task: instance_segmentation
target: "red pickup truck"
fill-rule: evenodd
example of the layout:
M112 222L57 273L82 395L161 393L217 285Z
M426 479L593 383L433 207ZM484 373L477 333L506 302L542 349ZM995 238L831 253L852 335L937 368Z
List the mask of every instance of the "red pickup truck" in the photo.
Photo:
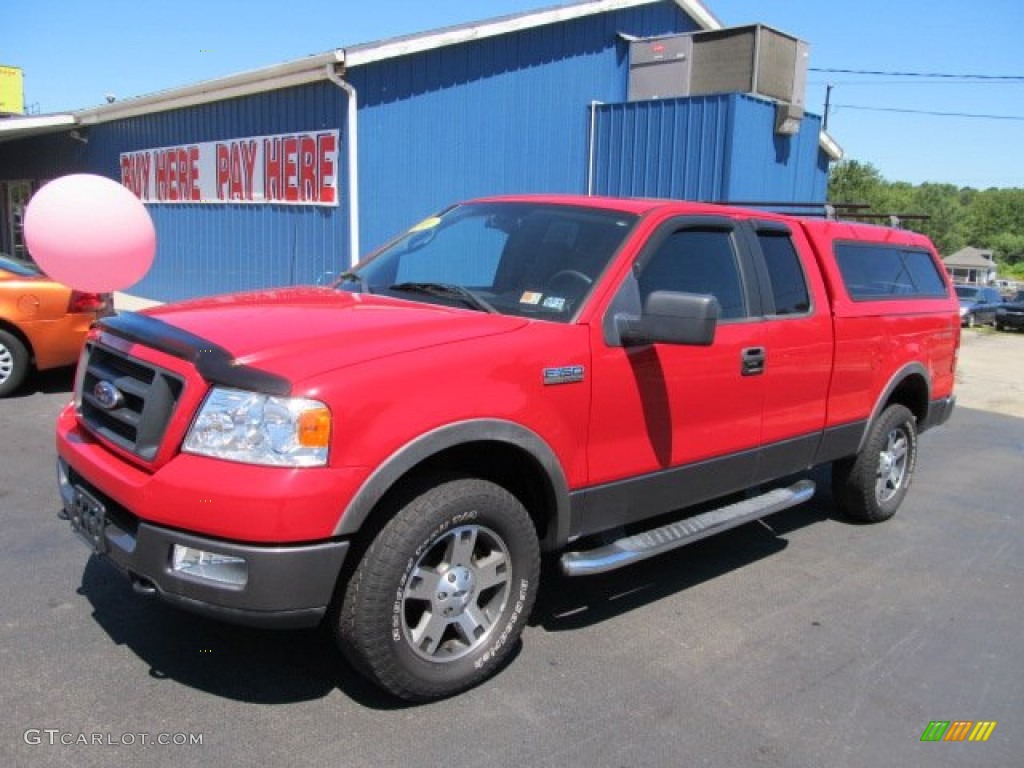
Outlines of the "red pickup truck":
M80 362L74 396L57 423L58 474L64 516L90 546L124 570L137 591L220 619L265 626L329 625L354 667L400 698L423 700L454 694L487 678L508 656L528 619L539 585L541 552L556 552L570 576L609 571L805 501L815 492L806 470L830 462L834 502L853 519L878 522L893 515L910 487L921 432L950 418L960 327L956 296L930 241L907 231L701 204L578 197L516 196L461 203L419 223L326 288L294 288L208 298L104 319L91 331Z

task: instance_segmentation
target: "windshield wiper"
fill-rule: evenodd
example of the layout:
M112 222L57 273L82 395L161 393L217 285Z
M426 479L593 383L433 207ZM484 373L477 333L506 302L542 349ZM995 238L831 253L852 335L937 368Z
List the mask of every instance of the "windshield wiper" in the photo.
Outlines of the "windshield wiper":
M474 309L494 314L497 310L493 306L470 289L455 284L426 282L405 282L391 285L389 290L422 294L447 298L455 298Z
M353 271L345 271L339 275L339 280L343 282L349 282L347 281L357 282L359 285L361 293L372 293L372 292L365 278Z

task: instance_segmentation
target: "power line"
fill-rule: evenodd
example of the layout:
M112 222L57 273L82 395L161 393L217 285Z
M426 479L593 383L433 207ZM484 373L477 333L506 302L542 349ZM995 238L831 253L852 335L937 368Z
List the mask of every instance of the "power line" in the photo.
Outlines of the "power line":
M916 87L928 85L954 86L961 85L970 85L974 87L982 85L995 86L1014 86L1024 85L1024 80L1018 81L1007 80L1003 81L952 80L948 79L938 80L821 80L815 79L807 81L807 85L829 85L847 87L869 87L892 86L903 86Z
M809 71L831 73L851 74L871 76L888 76L934 78L998 81L1017 81L1024 82L1024 75L998 75L976 74L930 73L896 71L864 70L841 68L825 68L809 67Z
M867 111L886 112L917 114L931 116L968 118L1015 121L1024 121L1024 116L982 114L955 112L946 112L887 107L874 107L858 105L840 104L834 104L831 109L847 109Z

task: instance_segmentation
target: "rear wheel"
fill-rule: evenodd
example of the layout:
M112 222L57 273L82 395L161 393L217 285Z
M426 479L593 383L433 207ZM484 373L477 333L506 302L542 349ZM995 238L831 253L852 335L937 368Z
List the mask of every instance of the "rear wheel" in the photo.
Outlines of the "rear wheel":
M833 466L833 497L838 507L852 519L868 522L879 522L892 517L908 491L916 464L917 442L916 419L909 409L899 404L887 407L872 426L861 452L853 458L835 462Z
M461 692L492 675L512 651L526 623L537 592L540 565L539 546L533 522L521 502L498 485L478 479L455 479L435 485L414 496L384 527L367 550L346 588L335 628L341 649L361 672L396 696L409 700L430 700Z
M0 397L13 393L23 382L29 370L29 355L27 350L18 338L6 331L0 330Z

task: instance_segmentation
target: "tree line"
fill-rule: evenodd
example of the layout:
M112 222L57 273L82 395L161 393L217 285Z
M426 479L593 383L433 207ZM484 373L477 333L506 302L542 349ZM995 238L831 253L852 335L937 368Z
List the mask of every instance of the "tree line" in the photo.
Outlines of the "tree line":
M871 163L846 160L833 166L828 183L828 197L831 204L870 204L872 213L895 214L925 214L929 219L908 221L906 226L929 236L942 256L946 257L967 246L993 251L1002 275L1024 280L1024 188L991 188L983 190L946 184L924 183L919 185L887 181ZM856 214L850 211L843 218L856 218Z

